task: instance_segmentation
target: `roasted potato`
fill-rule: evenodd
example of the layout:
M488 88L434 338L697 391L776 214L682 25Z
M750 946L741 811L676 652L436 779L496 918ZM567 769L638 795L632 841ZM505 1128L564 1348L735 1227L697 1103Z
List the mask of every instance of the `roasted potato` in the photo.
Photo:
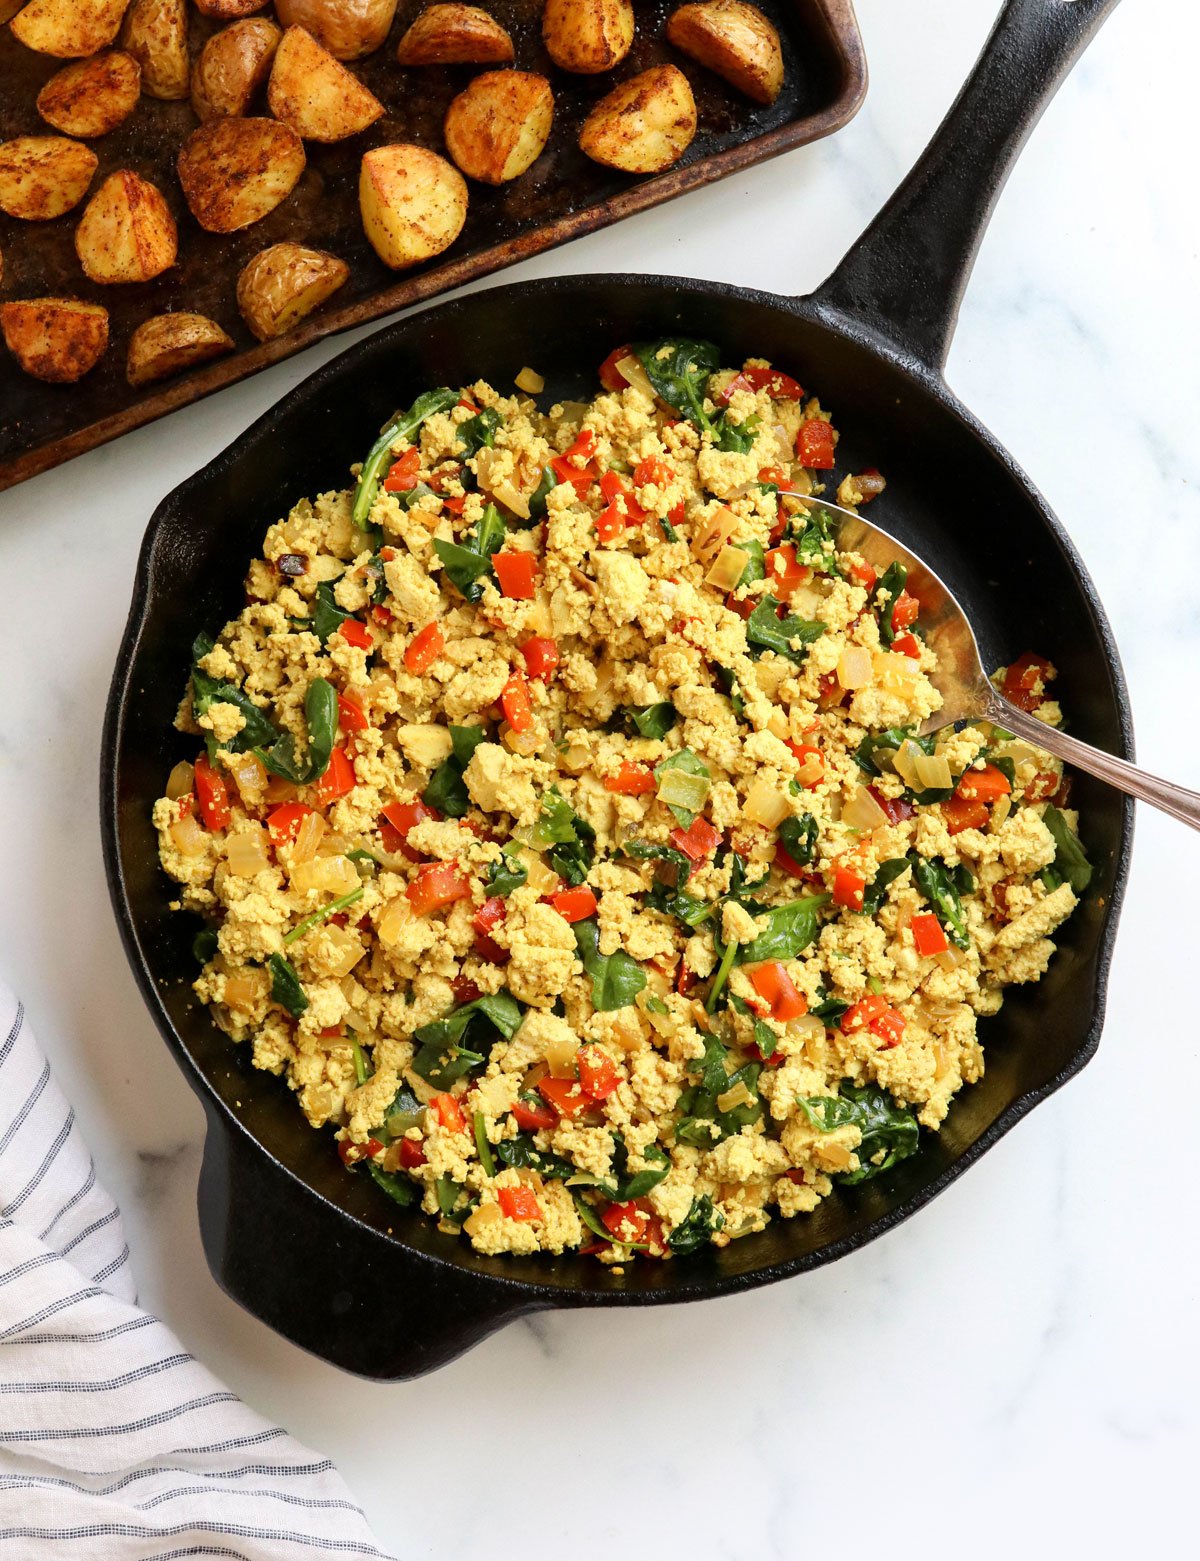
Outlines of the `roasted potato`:
M188 96L190 72L188 49L188 24L186 0L132 0L125 17L120 36L121 47L136 59L141 67L143 93L156 99L174 101Z
M271 113L305 139L331 143L361 132L383 115L384 108L375 95L312 37L303 27L293 26L286 30L275 54L268 87L268 103Z
M103 307L68 298L44 297L0 304L0 329L9 350L25 372L36 378L53 383L73 383L90 371L100 359L108 345L108 312Z
M349 268L341 259L329 253L288 242L271 245L257 255L242 269L237 286L238 306L247 325L260 342L283 335L342 286L349 274Z
M89 201L75 232L75 248L85 275L94 282L109 284L145 282L162 273L176 262L178 247L177 227L161 192L151 183L129 170L120 170L108 176Z
M585 121L579 136L579 145L592 160L626 172L643 174L661 171L676 161L694 138L697 125L696 107L690 85L682 72L670 64L645 70L617 86L596 104Z
M64 67L47 81L35 101L43 119L66 135L88 138L106 134L123 121L136 106L140 92L141 72L138 63L131 55L118 51L109 51Z
M59 136L22 136L0 144L0 210L11 216L31 221L51 220L72 209L83 198L99 162L94 152L82 143Z
M201 314L182 312L156 315L141 323L133 333L127 350L126 377L131 386L139 386L159 380L233 350L235 343L216 322Z
M458 168L471 177L494 186L518 177L538 158L547 143L553 118L553 96L549 82L541 75L511 70L484 72L451 102L445 117L444 131L447 147Z
M265 8L269 0L195 0L196 7L203 14L209 17L224 21L244 18Z
M419 66L453 64L509 64L515 59L513 43L508 31L486 11L477 6L462 4L433 4L420 14L401 38L397 52L398 63L407 66Z
M194 112L201 121L244 114L254 94L267 78L282 32L271 20L260 17L250 17L237 22L213 34L206 42L191 71L191 101Z
M305 156L301 140L290 127L268 118L217 118L202 125L188 137L178 155L177 167L184 195L193 216L209 232L233 232L263 218L291 193L305 168Z
M12 18L11 31L27 48L61 58L78 58L91 55L111 44L116 36L129 0L31 0Z
M769 105L775 101L783 85L784 68L779 34L768 18L755 6L740 0L708 0L704 3L683 5L672 14L666 28L667 38L675 47L726 79L734 87L759 104Z
M635 28L634 10L630 0L546 0L542 26L543 40L552 59L560 68L574 73L595 74L611 69L627 55L632 45Z
M378 49L385 41L395 13L397 0L276 0L276 14L285 27L296 25L304 27L336 58L344 61L360 58Z
M394 144L369 150L362 158L359 186L360 207L365 234L385 264L399 270L440 254L459 236L466 218L468 199L467 186L457 169L438 154L413 144Z

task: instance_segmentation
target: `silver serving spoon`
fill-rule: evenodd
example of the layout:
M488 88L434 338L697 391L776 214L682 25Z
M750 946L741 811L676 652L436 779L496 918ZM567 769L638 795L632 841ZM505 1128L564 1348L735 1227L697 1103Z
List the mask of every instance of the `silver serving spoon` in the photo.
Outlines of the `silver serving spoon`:
M963 609L941 578L924 562L887 533L855 513L824 500L807 501L813 506L838 515L837 542L840 549L860 553L881 575L894 560L907 566L909 591L921 602L920 621L926 640L938 657L938 667L931 680L943 697L943 707L919 728L920 735L962 721L987 720L1015 733L1033 745L1200 830L1200 794L1164 780L1050 726L1015 705L996 690L986 674L975 635Z

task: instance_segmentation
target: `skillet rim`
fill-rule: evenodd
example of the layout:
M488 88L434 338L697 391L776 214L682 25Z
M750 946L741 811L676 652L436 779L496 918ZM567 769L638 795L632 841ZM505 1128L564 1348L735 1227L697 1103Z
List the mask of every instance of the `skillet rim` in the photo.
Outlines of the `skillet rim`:
M872 1242L916 1214L968 1170L1034 1108L1074 1078L1096 1056L1104 1023L1110 968L1130 870L1134 822L1134 801L1122 798L1120 837L1096 948L1090 1024L1071 1060L1040 1087L1023 1092L944 1170L895 1207L820 1248L737 1273L707 1275L689 1291L558 1286L469 1269L449 1256L412 1247L400 1235L388 1235L322 1194L277 1158L230 1108L189 1053L161 999L151 963L142 949L120 855L118 773L126 706L135 682L138 650L152 596L158 537L172 512L218 473L239 463L293 408L337 381L357 353L385 350L428 313L446 317L480 306L499 307L518 296L524 308L539 295L617 287L645 288L692 301L714 296L804 317L858 344L932 398L1001 465L1029 499L1077 586L1104 652L1124 758L1133 758L1133 721L1127 685L1114 634L1094 583L1069 535L1041 493L1010 453L949 388L940 372L850 314L816 296L796 298L704 279L636 273L578 273L486 288L412 312L351 345L299 381L230 442L162 498L151 515L138 553L132 598L105 707L101 752L101 834L105 873L123 947L147 1008L206 1113L205 1163L211 1152L210 1136L220 1125L326 1211L346 1221L361 1241L370 1238L415 1264L429 1264L449 1281L473 1279L495 1302L472 1336L438 1357L447 1360L518 1316L545 1309L680 1304L746 1291L824 1266Z

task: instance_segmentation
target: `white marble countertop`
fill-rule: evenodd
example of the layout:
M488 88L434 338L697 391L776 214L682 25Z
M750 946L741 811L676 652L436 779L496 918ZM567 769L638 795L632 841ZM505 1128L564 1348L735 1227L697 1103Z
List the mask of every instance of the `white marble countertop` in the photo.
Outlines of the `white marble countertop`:
M239 1393L337 1460L384 1540L406 1557L464 1558L519 1545L527 1561L611 1555L788 1558L829 1544L914 1557L946 1535L980 1554L1122 1554L1131 1538L1145 1554L1189 1531L1195 1456L1200 1450L1200 1354L1195 1347L1200 1059L1191 990L1200 841L1144 810L1099 1058L922 1215L858 1254L805 1278L706 1306L545 1316L511 1328L433 1377L392 1388L353 1381L280 1340L219 1293L201 1257L194 1206L202 1113L145 1014L119 945L104 886L97 826L96 775L103 704L143 528L155 503L299 379L346 344L343 338L0 497L0 837L3 841L0 972L20 992L95 1150L102 1177L124 1206L142 1297ZM1195 112L1183 65L1200 50L1200 17L1180 0L1126 0L1049 109L1002 199L968 293L947 377L1032 474L1072 533L1108 607L1129 674L1143 762L1200 783L1200 729L1194 719L1200 565L1200 206L1195 197ZM989 27L997 0L857 0L874 79L866 107L843 134L518 268L506 280L571 270L654 270L729 278L780 291L815 286L899 180L953 97ZM773 243L741 240L748 213Z

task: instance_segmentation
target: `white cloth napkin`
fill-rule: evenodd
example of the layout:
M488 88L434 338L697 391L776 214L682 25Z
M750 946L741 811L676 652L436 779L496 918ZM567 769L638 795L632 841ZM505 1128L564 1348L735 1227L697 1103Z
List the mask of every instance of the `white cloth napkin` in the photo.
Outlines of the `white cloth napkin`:
M242 1561L297 1561L334 1556L386 1558L333 1465L254 1413L188 1354L162 1322L138 1307L118 1208L97 1181L94 1162L15 998L0 983L0 1555L7 1561L170 1561L186 1557L216 1557Z

